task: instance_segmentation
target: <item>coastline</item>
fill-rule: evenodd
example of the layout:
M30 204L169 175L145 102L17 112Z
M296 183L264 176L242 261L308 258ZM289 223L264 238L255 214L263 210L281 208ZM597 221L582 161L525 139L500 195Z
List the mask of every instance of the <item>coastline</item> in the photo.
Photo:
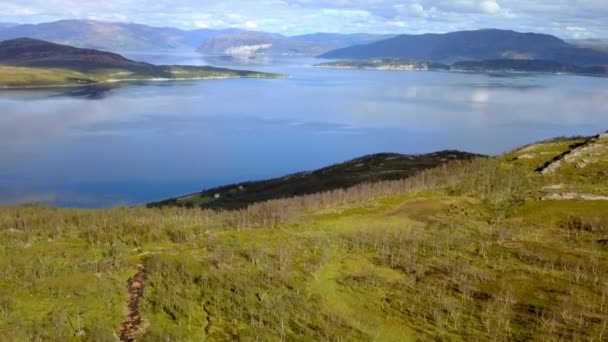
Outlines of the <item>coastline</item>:
M442 72L468 74L490 74L495 73L521 75L544 75L567 76L608 77L608 74L593 74L579 73L561 72L539 71L502 70L477 70L455 69L446 70L440 69L414 68L382 67L367 67L345 66L337 66L317 64L310 67L319 68L349 70L365 70L388 71L419 72Z
M97 82L73 84L42 85L12 86L0 85L0 90L31 90L42 89L65 88L76 88L99 85L134 82L167 82L176 81L180 82L187 81L215 80L234 79L243 79L247 78L258 79L285 79L290 77L287 75L280 75L278 74L273 77L238 76L212 76L206 77L184 78L161 78L139 79L110 79Z

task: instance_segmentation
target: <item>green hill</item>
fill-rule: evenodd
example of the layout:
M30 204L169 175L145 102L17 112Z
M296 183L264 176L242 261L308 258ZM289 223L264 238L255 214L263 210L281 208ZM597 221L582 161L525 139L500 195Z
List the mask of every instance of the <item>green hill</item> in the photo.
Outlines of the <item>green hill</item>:
M406 341L427 340L520 341L525 340L604 341L608 332L608 134L587 138L562 138L527 146L497 157L454 162L415 174L407 179L359 184L351 188L259 203L240 210L222 211L180 208L120 208L98 211L54 208L36 205L0 208L0 340L75 340L114 341L118 335L124 340L162 341Z
M280 75L250 71L235 70L202 66L156 65L134 61L117 54L91 49L85 49L38 40L26 38L21 38L0 42L0 86L9 87L21 87L83 85L104 82L159 80L172 80L240 77L268 78L281 77Z

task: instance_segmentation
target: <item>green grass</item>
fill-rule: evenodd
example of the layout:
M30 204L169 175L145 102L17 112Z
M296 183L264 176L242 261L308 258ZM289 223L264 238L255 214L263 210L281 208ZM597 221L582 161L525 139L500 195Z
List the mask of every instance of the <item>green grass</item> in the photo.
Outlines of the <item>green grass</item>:
M0 86L15 87L38 86L76 85L84 85L94 83L98 81L93 75L85 74L80 72L63 69L57 69L53 68L49 69L35 68L0 66Z
M35 340L114 341L127 299L126 282L140 262L146 266L148 279L141 309L145 321L142 341L386 341L447 340L460 341L565 340L604 341L608 335L608 201L539 201L545 185L589 178L604 187L608 179L595 178L595 168L577 168L545 176L534 172L535 167L504 156L496 158L453 163L420 173L405 180L358 185L353 188L255 204L240 210L220 211L180 208L118 208L98 211L54 208L36 205L0 208L0 340L19 341ZM553 142L535 146L535 152L550 159L572 141L565 141L558 149ZM581 178L570 178L573 171Z
M242 77L249 78L279 78L284 76L275 74L208 67L188 66L154 66L144 70L107 69L73 70L62 68L23 67L5 66L0 66L0 87L40 87L63 86L77 86L109 82L150 81L158 79L180 80L195 79L230 78Z

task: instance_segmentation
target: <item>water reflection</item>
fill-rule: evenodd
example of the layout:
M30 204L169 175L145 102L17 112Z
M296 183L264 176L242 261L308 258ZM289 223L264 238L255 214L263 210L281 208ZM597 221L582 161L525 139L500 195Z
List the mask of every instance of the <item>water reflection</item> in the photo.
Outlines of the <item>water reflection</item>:
M112 90L120 88L122 85L117 83L115 84L99 84L81 87L69 88L65 88L57 93L50 96L55 97L68 97L83 98L91 100L100 100L105 98Z
M418 153L444 149L459 149L488 154L496 154L528 142L560 135L592 134L608 128L608 80L573 76L496 77L476 74L428 73L317 69L308 67L315 61L282 58L254 67L261 70L291 74L291 79L269 80L244 79L182 82L162 82L34 91L0 91L0 204L37 200L55 204L93 207L146 202L225 183L276 176L319 167L368 153L385 152ZM209 63L200 56L171 54L142 57L177 64ZM214 65L243 68L247 62L235 60L213 60Z

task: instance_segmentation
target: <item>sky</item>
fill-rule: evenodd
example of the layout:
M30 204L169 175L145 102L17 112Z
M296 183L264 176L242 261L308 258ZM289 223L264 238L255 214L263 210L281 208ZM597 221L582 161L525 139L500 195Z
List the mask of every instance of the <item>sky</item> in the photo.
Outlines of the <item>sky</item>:
M291 35L318 32L354 33L359 32L382 33L439 33L465 29L498 28L549 33L565 38L608 38L608 0L228 0L102 0L0 0L0 22L23 23L36 23L67 19L91 19L105 21L134 22L156 26L170 26L185 29L230 27L273 32Z

